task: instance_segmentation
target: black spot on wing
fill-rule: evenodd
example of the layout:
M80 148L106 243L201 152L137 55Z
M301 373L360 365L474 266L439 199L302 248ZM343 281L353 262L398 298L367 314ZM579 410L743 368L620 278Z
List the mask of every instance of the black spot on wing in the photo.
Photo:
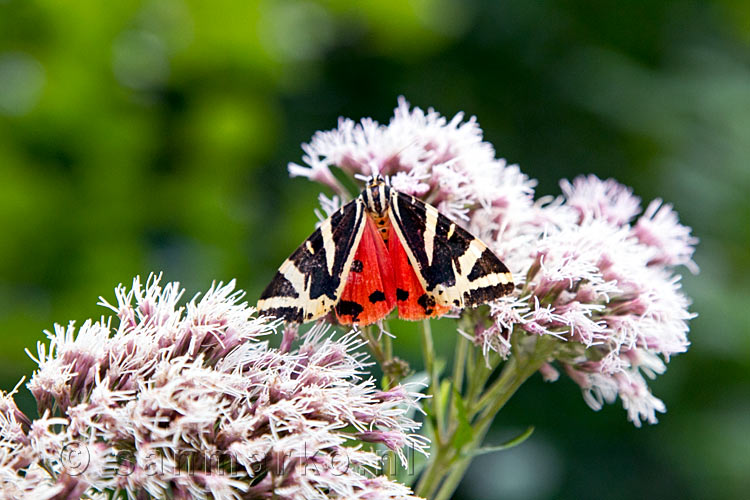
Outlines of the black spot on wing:
M408 299L409 295L409 291L401 289L402 288L397 288L396 291L396 296L398 301L405 301Z
M335 308L337 315L342 316L352 316L352 321L354 322L358 321L358 317L360 313L362 313L364 309L363 306L356 302L343 300L336 304Z
M379 290L376 290L370 294L368 298L370 302L374 304L381 301L385 301L386 297L383 291Z
M417 302L423 309L426 315L430 315L433 311L436 304L435 298L427 294L423 294L418 298Z
M320 228L316 229L313 233L292 255L289 259L305 277L305 289L309 289L309 298L313 300L325 295L333 300L337 299L336 292L341 282L345 262L353 247L360 225L363 221L364 211L357 211L357 204L362 202L355 199L330 216L331 233L333 241L334 255L332 270L329 275L323 236ZM311 254L308 245L313 250Z
M303 313L302 309L295 307L280 307L278 308L271 308L263 311L264 314L275 317L284 319L285 321L292 322L301 323L303 320Z
M507 283L505 284L501 284L469 290L464 292L464 298L467 306L475 306L489 302L509 294L514 290L514 283Z
M486 248L479 259L475 263L467 277L469 281L474 281L479 278L492 274L503 274L509 272L508 268L501 262L489 248Z
M358 259L354 259L352 263L350 270L351 272L360 273L363 271L363 262Z
M299 295L292 284L284 275L277 271L277 273L261 295L259 299L266 299L274 297L285 297L298 298Z

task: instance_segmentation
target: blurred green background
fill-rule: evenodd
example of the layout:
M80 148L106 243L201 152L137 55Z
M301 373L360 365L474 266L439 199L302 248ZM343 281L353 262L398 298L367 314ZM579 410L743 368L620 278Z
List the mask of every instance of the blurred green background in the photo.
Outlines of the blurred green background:
M402 93L414 106L433 107L449 117L461 110L476 116L499 154L539 181L538 195L559 194L558 179L585 173L618 178L646 201L659 196L671 202L701 241L696 257L702 274L683 278L699 317L692 322L690 352L676 358L651 388L669 406L659 425L635 429L618 403L596 413L587 408L572 381L545 384L536 378L523 388L497 421L497 441L532 423L537 433L519 449L478 459L458 493L463 499L630 498L746 498L750 489L750 338L747 317L750 287L750 8L745 0L689 1L481 0L245 1L76 2L0 0L0 379L6 391L34 367L22 350L32 346L53 323L106 314L95 304L99 295L112 299L112 287L157 270L184 284L190 297L214 281L235 278L253 302L280 262L312 231L319 186L286 176L286 162L301 160L300 145L317 130L335 128L337 116L388 120ZM404 340L401 352L418 364L417 343ZM22 389L23 408L33 408ZM443 339L447 356L452 339Z

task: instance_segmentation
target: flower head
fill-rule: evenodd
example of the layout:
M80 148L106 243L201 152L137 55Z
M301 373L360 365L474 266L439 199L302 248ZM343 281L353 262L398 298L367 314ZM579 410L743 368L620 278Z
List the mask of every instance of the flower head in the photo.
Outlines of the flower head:
M413 498L408 488L377 474L382 464L375 445L352 446L352 442L382 443L403 458L405 445L425 451L425 439L415 434L420 425L406 415L419 396L399 386L387 392L379 391L372 380L363 376L369 362L359 350L362 342L354 333L335 339L320 325L302 336L300 346L293 348L294 335L287 333L282 349L271 349L265 339L279 324L259 316L243 302L233 283L216 285L183 306L178 305L183 292L175 282L160 287L159 278L151 277L144 286L137 277L131 289L117 287L117 303L100 302L115 312L119 320L86 321L78 331L72 325L49 332L50 345L39 343L36 360L39 367L27 385L37 399L42 417L30 423L20 418L10 395L0 396L0 475L10 489L35 498L74 498L99 491L122 492L129 497L221 498L278 497L302 499L319 498ZM86 466L73 470L67 457L72 445L85 454Z
M665 361L688 348L687 321L695 315L688 310L690 302L681 289L676 267L683 265L693 272L698 271L692 257L696 241L688 227L681 225L672 206L655 199L640 217L640 199L627 187L612 179L602 180L592 175L561 182L562 197L534 199L534 182L513 165L495 157L494 148L484 140L476 118L465 119L461 113L449 120L431 109L427 111L410 107L402 97L387 126L366 118L358 123L342 118L335 130L316 133L309 144L304 145L306 167L290 164L290 173L316 180L328 178L332 165L352 174L388 174L393 188L426 199L488 244L510 269L518 286L514 294L490 304L491 326L480 324L468 334L487 356L494 351L505 358L513 353L513 336L554 337L559 343L548 361L555 361L581 386L586 402L595 409L619 396L636 426L642 420L656 422L655 412L664 412L664 404L651 394L642 375L652 376L663 371L654 360ZM545 361L541 368L548 379L556 378L554 366Z
M466 211L481 208L489 209L493 217L492 224L500 230L506 221L531 206L534 182L521 173L518 167L496 158L493 146L483 140L482 132L474 116L465 121L463 113L459 113L449 120L430 108L427 113L419 108L411 108L404 98L400 98L393 117L387 126L365 118L358 123L341 117L337 129L315 133L310 143L303 145L305 167L291 162L289 169L291 176L304 176L316 181L332 178L330 167L335 166L353 175L371 175L377 173L391 177L391 185L397 190L428 199L445 213L460 221L465 219ZM322 181L336 189L336 185Z

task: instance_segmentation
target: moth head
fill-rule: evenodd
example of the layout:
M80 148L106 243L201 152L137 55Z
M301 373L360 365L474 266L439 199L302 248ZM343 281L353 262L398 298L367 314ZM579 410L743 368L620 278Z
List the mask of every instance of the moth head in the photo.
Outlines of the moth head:
M375 186L377 185L386 184L386 180L383 176L378 173L377 173L367 177L366 182L367 187Z
M374 215L380 217L384 216L388 210L390 190L384 178L381 175L377 174L370 177L367 181L365 188L362 193L366 205L369 212Z

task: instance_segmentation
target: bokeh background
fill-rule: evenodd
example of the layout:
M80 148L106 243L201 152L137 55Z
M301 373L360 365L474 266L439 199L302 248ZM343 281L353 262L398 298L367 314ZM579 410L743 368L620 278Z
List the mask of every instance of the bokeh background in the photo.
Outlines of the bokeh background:
M34 368L25 353L54 324L107 314L95 304L99 294L111 299L113 286L161 270L167 279L182 281L191 296L215 281L236 278L252 302L280 263L313 228L319 186L286 176L286 162L301 160L300 145L317 130L334 128L338 115L388 120L400 94L419 107L434 107L448 117L460 111L476 116L499 154L539 181L538 195L558 195L558 180L586 173L618 178L646 201L659 196L671 202L701 241L696 257L702 272L684 277L684 287L694 300L690 352L671 361L668 371L651 385L669 408L658 425L635 429L618 403L592 413L572 382L531 380L501 415L491 439L500 440L532 423L538 432L520 448L478 459L456 496L465 499L746 498L750 489L750 276L750 8L746 1L427 0L131 1L124 2L0 0L0 386L7 391ZM416 342L403 341L401 354L420 365ZM35 409L24 388L19 397L27 412ZM448 357L451 342L441 344Z

